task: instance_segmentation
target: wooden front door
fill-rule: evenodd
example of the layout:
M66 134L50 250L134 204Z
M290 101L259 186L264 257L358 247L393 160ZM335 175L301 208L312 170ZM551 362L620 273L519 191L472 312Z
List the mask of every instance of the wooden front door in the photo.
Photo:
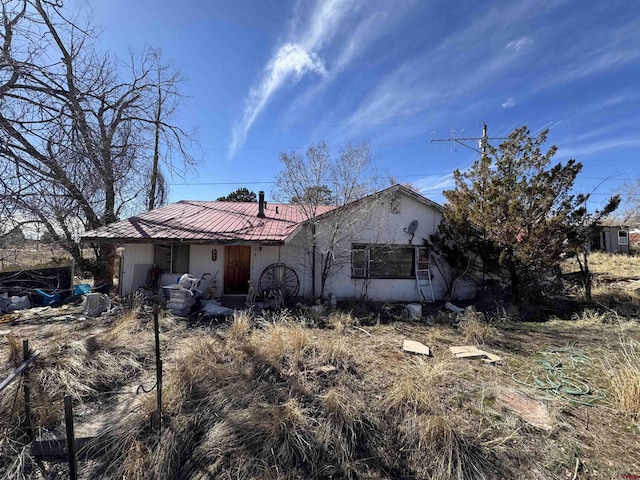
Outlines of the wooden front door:
M250 278L250 270L251 246L225 246L225 253L224 288L224 294L246 294L248 291L248 281Z

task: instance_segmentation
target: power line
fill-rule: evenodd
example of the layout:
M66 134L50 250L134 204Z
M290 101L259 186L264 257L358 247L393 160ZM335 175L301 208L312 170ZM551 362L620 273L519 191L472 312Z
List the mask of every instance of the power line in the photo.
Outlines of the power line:
M359 123L349 124L339 123L337 124L282 124L260 125L252 125L252 129L286 128L294 129L298 128L302 129L307 128L371 128L382 127L386 128L393 127L428 127L428 124L424 123L385 123L365 124ZM182 124L182 128L218 128L228 130L230 129L229 125L219 124L191 124L193 125Z
M167 183L167 185L174 186L195 186L202 185L200 186L215 185L229 185L244 184L248 185L271 184L278 183L275 181L247 181L240 180L236 181L216 182L194 182L172 183ZM450 175L453 172L442 172L438 173L423 174L401 175L390 175L393 177L398 179L419 177L438 176ZM372 180L376 178L383 178L381 177L369 177L364 180Z
M174 186L185 186L230 185L243 184L250 185L271 184L275 184L275 181L247 181L239 180L237 181L213 182L191 182L171 183L167 183L167 185ZM450 172L426 173L407 175L392 175L396 179L423 177L440 176L449 175L453 173L452 171ZM590 179L591 180L615 180L634 181L639 179L637 178L621 178L599 177L590 177L579 176L578 180ZM596 194L599 195L607 195L605 194Z
M482 137L456 137L455 135L456 133L454 129L452 132L452 137L445 139L431 139L431 142L452 142L457 143L465 147L483 155L484 157L487 153L488 140L504 140L509 138L507 137L487 137L487 126L483 121L483 128ZM466 141L478 141L480 149L477 149L463 142Z

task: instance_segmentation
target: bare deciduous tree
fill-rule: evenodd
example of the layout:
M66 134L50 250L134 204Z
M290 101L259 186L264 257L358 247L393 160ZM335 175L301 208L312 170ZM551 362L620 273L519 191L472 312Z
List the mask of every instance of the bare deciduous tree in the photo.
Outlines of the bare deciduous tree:
M344 206L369 194L377 188L378 182L367 142L363 142L359 145L347 144L337 157L332 157L327 144L323 142L317 144L311 144L304 156L296 152L281 153L282 171L277 175L274 196L281 201L293 201L301 207L307 220L305 224L306 237L303 247L312 280L312 296L321 298L325 297L327 285L332 274L344 261L349 261L352 235L351 227L367 213L360 207L338 209L325 217L320 225L316 217L321 211L320 207L327 204L330 197L332 205ZM316 288L317 279L320 279L320 291Z
M107 54L100 54L93 46L94 35L89 27L82 28L64 16L61 3L42 0L3 0L2 5L3 24L0 33L1 46L0 57L0 169L3 173L0 189L3 209L10 209L14 217L44 225L51 236L73 255L77 263L82 261L78 240L80 231L94 229L116 221L122 216L155 204L166 193L163 173L159 163L166 152L162 168L169 169L194 163L186 148L190 135L170 122L179 98L177 90L179 77L163 64L157 51L148 49L138 56L132 54L126 66ZM97 280L111 285L113 274L114 245L96 245L95 249L98 262ZM172 151L182 158L175 165L170 162Z
M608 216L607 220L612 223L616 223L622 225L630 225L635 227L640 226L640 178L634 182L627 183L622 186L620 190L620 196L621 200L619 209Z

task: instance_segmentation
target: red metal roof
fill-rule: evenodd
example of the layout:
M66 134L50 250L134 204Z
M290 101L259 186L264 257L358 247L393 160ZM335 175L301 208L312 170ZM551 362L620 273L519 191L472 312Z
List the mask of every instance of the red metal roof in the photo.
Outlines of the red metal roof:
M264 218L257 217L258 203L250 202L180 201L82 234L82 241L108 242L159 242L163 241L210 242L232 242L245 241L265 243L282 243L294 230L299 223L307 219L300 205L266 203ZM334 208L333 206L319 206L316 214L322 214Z

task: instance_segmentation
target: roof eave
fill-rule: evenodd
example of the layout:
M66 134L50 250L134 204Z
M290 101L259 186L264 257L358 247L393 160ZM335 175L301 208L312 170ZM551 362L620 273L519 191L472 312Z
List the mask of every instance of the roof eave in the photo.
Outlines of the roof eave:
M254 240L232 239L228 240L218 239L194 239L172 238L138 238L116 237L111 238L97 237L81 237L81 243L110 244L160 244L175 243L201 245L206 244L226 245L239 244L252 244L264 246L276 246L283 245L286 239L268 239Z

